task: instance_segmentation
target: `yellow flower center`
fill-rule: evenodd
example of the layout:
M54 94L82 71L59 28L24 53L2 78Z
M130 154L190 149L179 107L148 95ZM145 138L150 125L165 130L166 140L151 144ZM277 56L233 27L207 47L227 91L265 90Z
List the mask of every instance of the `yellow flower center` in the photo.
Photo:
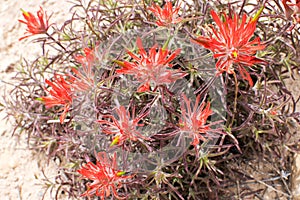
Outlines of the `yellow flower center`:
M238 54L238 53L235 49L234 52L233 50L231 54L233 58L237 58Z

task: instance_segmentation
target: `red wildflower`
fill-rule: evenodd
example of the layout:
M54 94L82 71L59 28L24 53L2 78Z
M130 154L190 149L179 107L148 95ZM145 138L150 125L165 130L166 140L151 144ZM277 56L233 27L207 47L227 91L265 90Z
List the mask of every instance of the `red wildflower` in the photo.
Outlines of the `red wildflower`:
M193 141L191 144L195 146L199 144L200 140L205 141L206 139L200 134L206 134L210 129L210 125L205 125L209 116L212 114L212 110L210 108L210 103L209 101L206 105L204 102L199 105L200 101L200 95L197 96L196 101L194 105L193 110L191 108L191 103L189 99L184 95L183 96L183 100L181 103L181 118L179 122L181 130L189 132L192 136L193 137Z
M148 140L150 139L146 137L141 134L137 129L137 127L142 126L144 125L139 123L143 117L144 118L148 113L146 112L142 114L141 114L135 118L134 117L134 112L131 117L130 114L128 110L127 112L124 106L120 106L120 107L115 109L117 116L118 119L111 115L104 116L107 118L112 120L113 121L103 120L98 120L97 122L102 125L102 131L106 134L110 134L114 135L113 140L111 145L118 144L122 144L127 140L136 141L139 139ZM134 119L131 119L132 116Z
M50 81L46 79L45 82L52 88L51 90L47 90L49 94L49 96L40 97L45 104L46 108L50 108L54 106L64 106L63 108L63 112L60 117L60 123L63 123L66 115L69 109L72 102L72 99L71 88L70 84L66 82L64 78L60 75L55 75L53 82Z
M87 67L86 68L90 67L89 68L94 64L95 58L95 54L93 49L88 48L84 48L84 50L83 50L85 55L80 55L80 54L75 56L75 60L83 66Z
M29 33L31 34L20 38L19 40L21 40L28 37L33 35L46 33L49 27L48 20L49 22L49 18L42 8L41 6L40 9L37 13L37 19L31 12L27 12L23 10L22 9L24 19L27 21L19 20L18 21L27 25L27 32L25 33Z
M72 70L75 75L76 76L70 75L70 81L75 90L84 91L88 90L88 89L93 87L94 83L94 74L92 70L92 67L94 64L95 59L94 50L89 48L85 48L84 50L85 56L83 55L77 55L75 56L75 60L82 65L82 70L78 70L74 68L72 68Z
M92 88L94 84L94 78L95 77L87 75L84 71L83 73L78 70L79 69L73 68L71 69L74 74L75 75L69 74L68 77L69 75L69 80L68 80L71 85L72 88L76 91L86 91Z
M144 50L141 39L137 37L137 44L139 51L140 56L138 56L129 51L128 53L135 62L126 62L128 61L120 62L118 60L118 64L122 66L122 68L116 70L116 73L121 74L127 74L134 75L139 82L142 83L138 89L139 92L146 91L150 91L150 86L152 83L156 87L164 84L168 84L174 82L178 79L183 77L187 74L180 70L176 70L170 69L173 65L169 63L180 53L180 49L175 50L172 54L169 50L161 48L157 51L157 45L155 45L149 50L149 54Z
M214 58L218 59L216 66L217 70L221 73L225 71L230 74L234 73L233 63L238 64L238 69L243 78L247 80L251 86L253 86L253 82L249 74L242 66L243 65L251 66L257 63L263 63L264 61L255 57L256 52L265 48L265 45L260 44L260 40L258 37L250 41L250 40L254 33L258 16L262 10L262 8L257 15L247 23L246 22L247 16L244 14L241 19L240 19L236 13L232 18L223 13L224 21L221 21L220 17L213 11L211 11L212 18L213 18L218 28L211 27L212 31L209 36L200 36L192 41L206 48L211 50L214 54Z
M80 169L76 171L81 174L85 178L92 180L93 182L87 184L88 190L80 196L88 196L90 197L94 195L101 197L101 200L104 200L105 198L111 196L111 191L115 198L120 199L124 199L127 197L122 197L117 194L117 189L122 187L122 181L128 179L133 177L131 176L124 176L125 172L117 170L116 152L111 159L105 152L99 152L95 159L97 159L96 164L89 162Z
M171 1L167 1L163 9L157 5L153 3L152 7L147 8L154 13L153 14L158 18L158 19L156 23L159 26L169 26L167 25L178 23L182 21L182 18L178 18L177 16L180 8L180 6L177 7L173 10L172 2Z

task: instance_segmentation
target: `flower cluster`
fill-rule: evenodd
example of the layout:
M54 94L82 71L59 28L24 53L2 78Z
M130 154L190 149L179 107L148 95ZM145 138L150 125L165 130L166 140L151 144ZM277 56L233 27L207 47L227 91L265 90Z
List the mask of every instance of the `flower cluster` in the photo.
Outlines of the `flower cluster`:
M147 186L152 190L138 194L146 199L154 197L148 193L170 187L180 199L185 199L177 190L186 190L185 186L176 188L171 184L166 172L148 173L142 174L137 180L135 176L118 169L116 152L112 156L104 151L111 152L117 149L121 151L124 161L124 170L132 157L125 157L131 153L142 154L158 152L171 140L183 133L193 141L187 144L185 155L191 155L190 158L185 157L171 162L176 167L165 168L171 171L178 166L178 177L182 177L181 172L193 177L184 181L188 183L195 181L202 167L188 167L188 163L196 163L197 153L201 145L205 146L213 137L220 138L219 129L214 129L215 122L210 118L219 114L211 103L216 100L207 93L211 85L207 85L208 89L196 97L194 102L190 94L196 94L198 91L184 91L195 86L202 88L201 73L205 73L193 61L199 61L198 55L193 55L186 60L181 61L179 57L184 57L183 52L198 52L199 48L194 48L190 41L211 51L216 61L214 72L218 75L223 73L232 74L238 73L253 87L254 83L248 71L254 65L267 63L256 56L257 52L264 49L266 45L261 42L259 37L253 37L261 10L251 19L245 15L218 13L211 9L210 14L214 22L202 35L195 37L186 34L182 40L176 33L182 28L178 24L184 20L178 16L180 4L174 8L171 1L166 1L163 8L154 3L148 8L157 19L156 23L157 27L151 23L156 29L140 37L135 38L137 51L131 51L125 48L105 57L119 40L113 41L109 49L104 54L106 67L101 66L99 46L87 48L85 44L81 54L76 54L77 44L66 46L56 43L70 54L61 56L63 65L70 57L76 66L63 68L64 74L55 74L53 78L44 80L49 87L42 90L46 95L39 98L45 105L46 109L54 109L59 115L60 127L69 128L63 125L69 112L74 111L70 114L76 115L77 107L86 120L86 113L92 114L91 131L72 129L74 135L83 137L82 142L89 137L102 142L95 149L102 149L95 155L96 161L92 162L88 159L77 171L83 179L88 179L85 190L81 196L89 198L96 195L102 200L107 198L120 199L128 199L129 194L134 190L127 185L138 185L138 181L149 181ZM22 10L25 21L18 20L27 25L27 32L31 34L20 38L21 40L32 35L45 34L55 42L56 35L52 36L47 33L49 26L49 18L40 6L37 17L30 13ZM94 16L87 20L88 33L92 35L83 38L87 44L96 44L99 38L103 41L111 36L94 29L94 21L98 17ZM153 34L153 40L157 42L155 33L161 30L167 30L167 35L162 35L166 42L161 47L156 43L147 50L141 40ZM220 146L214 155L222 155L223 141L227 150L232 146L223 136L220 140ZM295 16L296 11L291 14L291 5L289 0L282 0L286 10L287 17ZM119 91L117 87L124 83L124 78L133 78L134 89L126 83L124 89ZM145 12L147 16L136 16L131 13L127 15L129 20L137 18L141 20L148 18L149 13ZM92 99L91 104L76 104L75 99ZM231 127L235 122L233 118L227 133L232 140L236 141L231 131ZM118 19L107 29L108 33L115 26L123 27L122 23L118 24ZM161 165L157 169L166 170L162 168L167 165L168 161L160 159ZM78 146L86 152L90 152L90 148L83 145L80 141ZM125 99L129 92L129 105L124 105ZM230 107L225 112L234 118L236 113L231 114ZM70 126L71 128L79 119L74 117ZM132 152L128 153L124 149L130 145ZM152 158L148 161L154 166L156 161ZM157 115L162 107L164 116ZM154 179L156 183L155 188L151 185ZM275 111L270 111L270 115L276 115ZM292 5L299 8L299 3ZM212 80L216 80L217 76L213 76ZM144 130L151 132L151 138L148 133ZM120 94L120 99L114 97ZM150 126L155 124L155 130ZM100 127L99 131L93 127ZM163 183L167 187L160 187ZM125 29L132 26L124 26ZM201 49L206 54L206 50Z
M89 49L85 49L86 56L79 55L74 58L80 63L88 59L89 64L87 65L82 64L83 68L82 73L75 68L70 69L74 74L69 73L64 75L55 75L52 82L46 79L45 82L53 89L46 89L49 95L47 96L41 97L41 99L45 104L47 109L56 106L63 106L63 111L60 117L60 123L64 123L66 115L70 108L75 97L77 92L90 90L94 84L93 76L94 77L92 70L92 64L95 59L92 55L93 55L93 50Z
M173 83L177 80L182 78L188 74L180 69L173 69L172 61L180 54L181 50L179 48L172 52L166 48L169 41L161 48L156 44L150 48L148 52L144 49L141 38L137 37L136 43L138 50L138 55L128 50L126 51L131 60L115 61L121 68L115 70L116 75L132 75L140 84L137 89L137 92L142 92L155 91L158 87ZM64 123L67 113L70 109L74 99L78 93L93 88L95 75L93 69L96 59L94 49L83 48L84 55L75 55L74 60L81 65L81 69L75 68L71 68L72 73L61 75L55 75L52 81L48 80L44 81L50 86L50 89L46 89L48 96L41 97L47 108L58 106L62 106L61 110L60 122ZM81 195L90 197L94 195L99 196L102 200L112 195L118 199L125 199L125 196L119 196L117 191L122 185L125 180L132 178L132 176L124 176L125 172L117 170L117 159L115 153L111 159L107 153L99 152L96 156L96 164L89 161L77 171L82 177L94 181L87 184L87 191ZM113 109L114 114L104 114L97 121L101 128L102 132L108 135L112 135L112 141L110 146L116 145L122 145L127 141L138 141L145 140L149 141L152 140L144 135L137 129L144 125L142 121L150 112L144 111L135 116L135 112L133 109L131 114L123 105ZM192 145L196 146L202 141L207 140L201 135L207 133L210 125L206 125L207 118L212 114L209 102L205 108L205 103L198 105L200 100L200 96L197 97L193 111L191 109L190 100L184 95L181 104L181 117L179 121L181 131L188 132L190 136L193 140ZM171 1L167 1L164 10L154 3L149 9L158 18L157 25L166 27L179 22L183 19L178 17L179 6L173 10ZM45 15L42 9L37 13L38 20L30 13L23 11L23 15L28 22L20 21L28 26L28 30L32 35L46 33L49 27L48 22L49 18Z

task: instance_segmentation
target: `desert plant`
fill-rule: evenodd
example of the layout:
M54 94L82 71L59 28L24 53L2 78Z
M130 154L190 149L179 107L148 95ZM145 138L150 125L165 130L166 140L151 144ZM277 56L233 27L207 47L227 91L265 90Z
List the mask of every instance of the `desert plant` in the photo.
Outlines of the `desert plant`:
M295 104L299 101L285 88L284 79L293 76L293 70L298 69L299 39L297 11L284 0L283 8L277 0L258 2L254 5L245 1L238 1L226 4L221 1L137 1L131 0L121 1L91 1L74 0L74 6L69 10L75 14L60 27L55 26L41 7L36 15L23 11L24 20L19 21L27 25L27 32L36 38L32 41L43 43L42 55L33 62L22 61L15 77L16 83L5 103L9 115L15 119L15 133L26 131L29 140L34 148L60 161L61 172L57 176L58 193L62 191L68 193L70 198L131 199L240 199L262 197L265 188L272 188L276 198L291 197L291 192L287 180L290 169L290 154L296 150L298 139L289 130L289 119L299 120L299 114L295 113ZM251 175L257 168L259 162L268 162L268 170L262 171L264 180ZM258 186L252 187L251 182L256 182ZM281 184L273 186L274 181ZM30 36L26 35L21 40Z

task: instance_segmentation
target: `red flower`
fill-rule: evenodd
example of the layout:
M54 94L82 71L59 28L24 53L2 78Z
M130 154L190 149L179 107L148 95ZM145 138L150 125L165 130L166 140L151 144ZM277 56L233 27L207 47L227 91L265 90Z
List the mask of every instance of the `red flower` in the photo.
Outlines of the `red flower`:
M247 80L251 86L253 86L253 82L249 74L242 66L243 65L251 66L257 63L265 63L262 60L255 57L256 52L265 48L265 45L260 44L260 40L258 37L250 41L254 33L256 26L258 15L257 15L247 23L246 22L247 17L246 17L245 13L240 20L236 13L232 18L223 13L224 21L221 21L220 17L213 11L211 11L212 18L213 18L218 28L218 29L212 27L212 32L210 32L210 36L200 36L192 41L206 48L211 50L214 54L214 58L218 59L216 66L217 70L221 73L225 71L230 74L234 73L233 63L238 64L238 69L243 78ZM261 9L259 13L263 10Z
M78 69L72 68L72 70L75 75L76 76L70 75L70 81L71 82L74 89L78 91L85 91L93 87L94 85L94 74L92 70L92 67L94 64L95 59L94 50L89 48L85 48L84 50L85 56L83 55L77 55L75 56L75 60L82 65L82 71L81 73Z
M124 199L127 197L122 197L117 194L117 189L122 187L122 181L127 179L132 178L132 175L128 176L124 176L125 172L117 170L116 152L111 159L105 152L99 152L96 157L97 159L96 164L89 162L80 169L76 171L81 174L83 178L91 179L93 182L87 184L88 190L80 196L88 196L90 197L94 195L101 197L101 200L105 200L105 197L110 197L111 191L115 198L120 199Z
M187 74L179 70L169 69L173 66L169 63L180 53L180 49L175 50L172 54L169 50L161 48L157 51L157 45L154 45L149 51L149 55L143 48L141 39L137 37L137 44L139 51L140 56L138 56L129 51L127 52L135 62L126 62L128 61L120 62L118 60L118 64L122 66L122 68L116 70L116 73L121 74L127 74L134 75L139 82L142 83L138 89L138 92L146 91L150 91L150 86L152 83L156 87L164 84L168 84L174 82L178 79L183 77Z
M92 76L87 75L85 71L83 73L78 70L79 69L73 68L71 69L74 74L75 75L70 74L68 75L69 79L68 81L73 89L75 90L73 91L87 91L93 87L94 85L94 78L93 74Z
M151 8L150 6L148 9L153 12L153 13L158 19L156 23L159 26L169 26L167 25L178 23L182 21L182 18L179 18L177 17L180 6L177 7L173 10L172 2L171 1L167 1L163 9L154 3Z
M49 18L42 8L41 6L40 9L37 13L38 20L32 13L22 10L24 19L27 21L19 20L18 21L27 25L27 32L25 33L29 33L32 35L27 35L23 37L22 37L18 40L21 40L28 37L33 35L46 33L49 27L48 20L49 22Z
M200 95L197 96L196 101L192 110L190 101L184 94L183 96L183 100L181 103L181 118L179 122L181 131L185 131L191 133L189 134L193 136L193 141L191 144L195 146L199 144L200 140L205 141L207 140L200 134L206 134L210 129L210 125L205 125L209 116L213 113L211 109L210 108L210 103L209 101L206 105L204 102L199 105L200 101Z
M75 60L81 64L81 65L87 67L85 68L89 67L89 68L94 64L95 58L95 54L93 49L88 48L84 48L84 52L85 56L83 55L77 55L75 56Z
M129 111L126 111L125 107L123 106L119 106L121 107L115 109L117 116L118 119L111 115L104 116L107 118L112 120L111 121L105 120L98 120L97 122L102 125L102 131L107 134L111 134L114 135L113 140L111 145L118 144L122 145L126 140L137 141L138 139L149 140L149 138L142 135L137 129L137 127L142 126L144 125L139 123L143 117L144 118L148 113L146 112L142 114L141 114L135 118L132 116L133 119L131 119Z
M72 103L72 96L71 87L69 83L65 81L65 79L60 75L55 75L53 82L46 80L44 81L52 88L51 90L47 90L49 94L49 96L44 97L40 97L45 104L46 108L50 108L54 106L64 106L63 108L63 112L60 117L60 123L63 123L66 115Z

